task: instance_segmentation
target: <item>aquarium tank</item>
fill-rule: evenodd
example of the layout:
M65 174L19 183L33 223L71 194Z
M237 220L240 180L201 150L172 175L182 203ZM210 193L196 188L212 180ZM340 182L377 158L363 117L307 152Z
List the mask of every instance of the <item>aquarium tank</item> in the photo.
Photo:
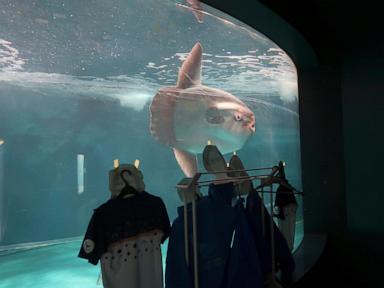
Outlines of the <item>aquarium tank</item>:
M227 145L223 152L228 161L234 149L246 168L271 167L282 161L286 162L285 173L290 183L301 191L301 171L297 73L294 63L284 51L266 36L222 12L205 5L199 15L185 2L146 0L94 0L85 2L72 0L54 1L0 0L0 265L0 287L100 287L99 268L76 257L93 210L109 199L108 173L117 158L122 163L132 163L139 158L147 191L163 198L171 220L175 219L177 207L182 205L175 186L185 175L175 157L172 145L153 131L151 103L161 88L177 85L180 67L196 43L200 43L202 51L201 68L201 85L230 93L254 114L255 128L239 145ZM207 137L219 142L219 133L204 126L201 112L193 117L182 113L184 108L167 117L174 130L188 138L188 128L206 132ZM303 201L298 195L295 248L299 245L303 237ZM215 125L218 110L212 109L206 116ZM229 131L226 135L236 142L238 138ZM184 143L179 150L194 150ZM204 168L199 160L198 168L202 172ZM196 148L194 152L199 159L200 155Z

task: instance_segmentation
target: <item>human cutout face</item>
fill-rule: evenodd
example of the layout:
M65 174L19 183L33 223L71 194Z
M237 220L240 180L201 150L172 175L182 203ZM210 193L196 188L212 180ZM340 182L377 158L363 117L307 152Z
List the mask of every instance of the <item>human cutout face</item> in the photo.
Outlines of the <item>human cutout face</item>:
M123 173L123 176L124 178L129 184L131 186L136 190L139 192L141 192L145 189L145 185L143 181L143 176L140 170L139 170L135 167L133 166L125 169L131 173Z
M127 183L134 188L139 192L144 191L145 187L143 180L143 175L140 170L137 169L134 165L128 164L121 164L117 170L111 170L109 174L110 179L109 183L109 187L113 198L119 195L121 191L125 186L124 182L119 175L122 170L127 170L131 173L123 173L123 176Z
M225 160L224 162L221 154L220 153L216 153L216 151L212 151L212 152L208 154L208 159L209 167L211 170L212 171L224 171L226 168Z
M204 167L205 165L206 170L210 172L215 171L223 171L227 170L226 167L226 163L224 158L216 146L211 145L207 145L203 152ZM225 173L217 173L215 175L217 179L222 179L227 178L227 174Z

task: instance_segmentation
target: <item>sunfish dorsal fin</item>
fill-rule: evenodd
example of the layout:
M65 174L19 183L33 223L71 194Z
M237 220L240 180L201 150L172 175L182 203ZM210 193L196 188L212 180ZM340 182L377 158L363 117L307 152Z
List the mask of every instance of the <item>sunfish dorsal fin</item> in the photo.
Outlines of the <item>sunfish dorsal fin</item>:
M197 42L192 49L189 54L187 58L183 63L179 71L177 85L178 88L185 89L189 87L201 84L201 72L202 52L202 48L201 43Z
M188 152L174 148L173 149L174 153L177 161L180 167L186 176L187 177L192 177L196 174L197 170L197 163L196 156Z

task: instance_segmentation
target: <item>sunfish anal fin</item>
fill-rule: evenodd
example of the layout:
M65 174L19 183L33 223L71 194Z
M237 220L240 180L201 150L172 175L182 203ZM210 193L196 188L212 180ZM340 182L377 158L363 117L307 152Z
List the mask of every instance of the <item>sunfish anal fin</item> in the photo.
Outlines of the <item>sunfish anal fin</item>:
M197 85L201 85L201 72L202 52L202 48L201 43L197 42L192 49L189 54L187 58L183 63L179 71L177 84L176 87L181 89L185 89Z
M174 153L177 161L182 170L186 176L187 177L192 177L196 174L197 170L197 164L196 157L195 155L185 151L177 149L178 148L173 148Z

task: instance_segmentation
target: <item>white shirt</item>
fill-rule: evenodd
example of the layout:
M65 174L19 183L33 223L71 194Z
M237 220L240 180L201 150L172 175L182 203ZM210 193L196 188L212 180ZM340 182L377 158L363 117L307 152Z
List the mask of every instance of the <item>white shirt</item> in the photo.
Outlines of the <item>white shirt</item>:
M162 230L155 230L140 234L134 237L128 238L112 244L108 248L108 252L104 253L100 259L103 283L105 288L163 288L163 272L162 268L161 241L163 235Z

